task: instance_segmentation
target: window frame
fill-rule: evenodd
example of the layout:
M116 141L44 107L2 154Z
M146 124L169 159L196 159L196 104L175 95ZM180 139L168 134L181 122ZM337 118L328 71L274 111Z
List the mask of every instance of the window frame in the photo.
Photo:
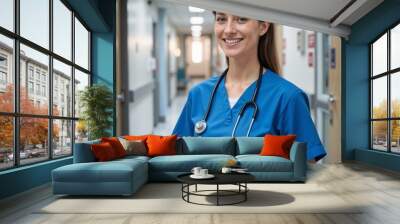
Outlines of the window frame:
M75 90L74 86L75 78L75 68L89 76L89 81L88 86L92 86L91 51L92 48L91 43L92 31L78 14L72 8L65 0L59 0L71 13L70 24L71 22L71 59L67 59L53 51L53 31L54 33L53 24L54 19L53 16L53 0L48 0L49 6L49 45L48 49L27 39L20 35L20 0L13 0L14 19L14 30L12 31L0 26L0 34L13 40L13 55L12 73L14 80L14 108L13 112L0 112L0 116L10 116L13 120L13 166L10 167L0 168L0 172L40 163L52 160L56 160L68 157L73 156L75 139L75 126L80 117L75 117L75 108L72 107L70 116L59 116L53 115L53 58L71 67L71 90L72 94L71 105L75 104ZM49 61L48 66L48 76L46 82L46 89L47 93L45 93L48 98L48 111L46 115L20 113L20 106L20 47L21 43L22 44L48 56ZM43 118L47 119L48 125L47 147L48 153L47 158L36 162L21 164L20 157L20 119L25 117L30 118ZM60 156L54 156L53 137L53 121L60 120L71 121L71 154ZM88 70L75 63L75 18L81 23L88 32L88 53L89 61ZM39 74L39 79L36 83L36 69L33 69L33 80L34 85L38 83L42 84L41 71ZM30 73L26 72L26 79L27 83L30 79ZM27 72L29 69L29 64L27 64Z
M391 69L391 30L397 26L400 25L400 21L397 21L386 29L369 43L368 42L369 52L369 76L368 80L369 90L369 148L370 150L382 152L399 155L400 152L392 152L392 144L391 127L392 121L400 121L400 117L392 117L391 104L392 104L391 93L392 89L391 83L392 75L394 75L400 71L400 67ZM386 106L387 114L386 118L373 118L373 81L382 77L386 77L387 95L387 104ZM373 72L373 44L386 34L387 36L387 60L386 71L382 73L374 75ZM386 133L387 136L386 141L386 151L381 150L374 148L373 137L373 121L387 121L386 128L387 128Z

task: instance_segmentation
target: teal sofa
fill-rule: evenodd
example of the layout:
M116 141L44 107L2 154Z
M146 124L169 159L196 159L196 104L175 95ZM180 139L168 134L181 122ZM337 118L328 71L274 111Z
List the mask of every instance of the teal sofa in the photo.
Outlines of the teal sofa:
M178 175L189 172L194 167L199 166L208 169L212 172L219 172L228 160L236 160L241 168L247 168L249 172L255 176L257 182L306 182L306 144L301 142L295 142L292 146L289 159L273 156L262 156L258 155L263 145L263 137L184 137L177 140L177 155L152 157L140 156L128 156L121 159L105 162L96 162L89 145L99 142L95 141L75 144L73 157L74 163L52 170L52 185L54 194L81 195L132 195L142 186L148 182L176 181Z

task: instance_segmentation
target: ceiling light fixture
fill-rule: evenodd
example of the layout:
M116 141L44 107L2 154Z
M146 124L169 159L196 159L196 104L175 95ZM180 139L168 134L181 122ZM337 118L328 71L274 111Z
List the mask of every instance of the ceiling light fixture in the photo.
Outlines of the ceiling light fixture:
M204 23L204 18L202 17L191 17L190 19L190 23L194 25L200 25Z
M188 8L190 12L195 13L202 13L206 10L200 8L189 6Z
M202 31L202 26L198 25L192 25L191 28L192 31Z

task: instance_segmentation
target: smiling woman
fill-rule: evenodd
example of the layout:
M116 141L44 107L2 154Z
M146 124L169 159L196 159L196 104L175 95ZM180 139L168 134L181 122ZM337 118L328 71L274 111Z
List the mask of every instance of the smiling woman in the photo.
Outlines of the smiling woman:
M195 86L190 90L188 99L172 133L182 136L263 136L267 134L278 135L296 135L296 141L306 142L308 146L307 154L308 160L318 160L324 157L326 153L310 115L308 98L304 91L280 76L280 71L275 47L274 32L274 27L272 23L214 11L215 20L214 25L214 31L217 43L225 54L228 66L221 76L208 79Z

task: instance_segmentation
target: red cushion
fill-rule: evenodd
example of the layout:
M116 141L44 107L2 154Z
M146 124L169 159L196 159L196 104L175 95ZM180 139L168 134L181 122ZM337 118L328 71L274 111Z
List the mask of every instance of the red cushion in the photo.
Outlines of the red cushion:
M263 147L260 153L260 155L265 156L279 156L288 159L290 158L290 149L292 145L296 138L296 135L278 136L270 135L268 134L264 136L264 142Z
M107 142L103 142L98 144L93 144L91 145L91 149L97 161L109 161L117 158L117 157L113 148L111 144Z
M101 140L101 142L106 142L110 143L110 144L114 150L116 155L118 158L125 157L126 155L126 151L123 147L118 138L114 137L103 137Z
M176 155L176 141L177 137L176 135L168 136L149 135L146 141L148 149L148 156L155 157L153 156L170 155Z

